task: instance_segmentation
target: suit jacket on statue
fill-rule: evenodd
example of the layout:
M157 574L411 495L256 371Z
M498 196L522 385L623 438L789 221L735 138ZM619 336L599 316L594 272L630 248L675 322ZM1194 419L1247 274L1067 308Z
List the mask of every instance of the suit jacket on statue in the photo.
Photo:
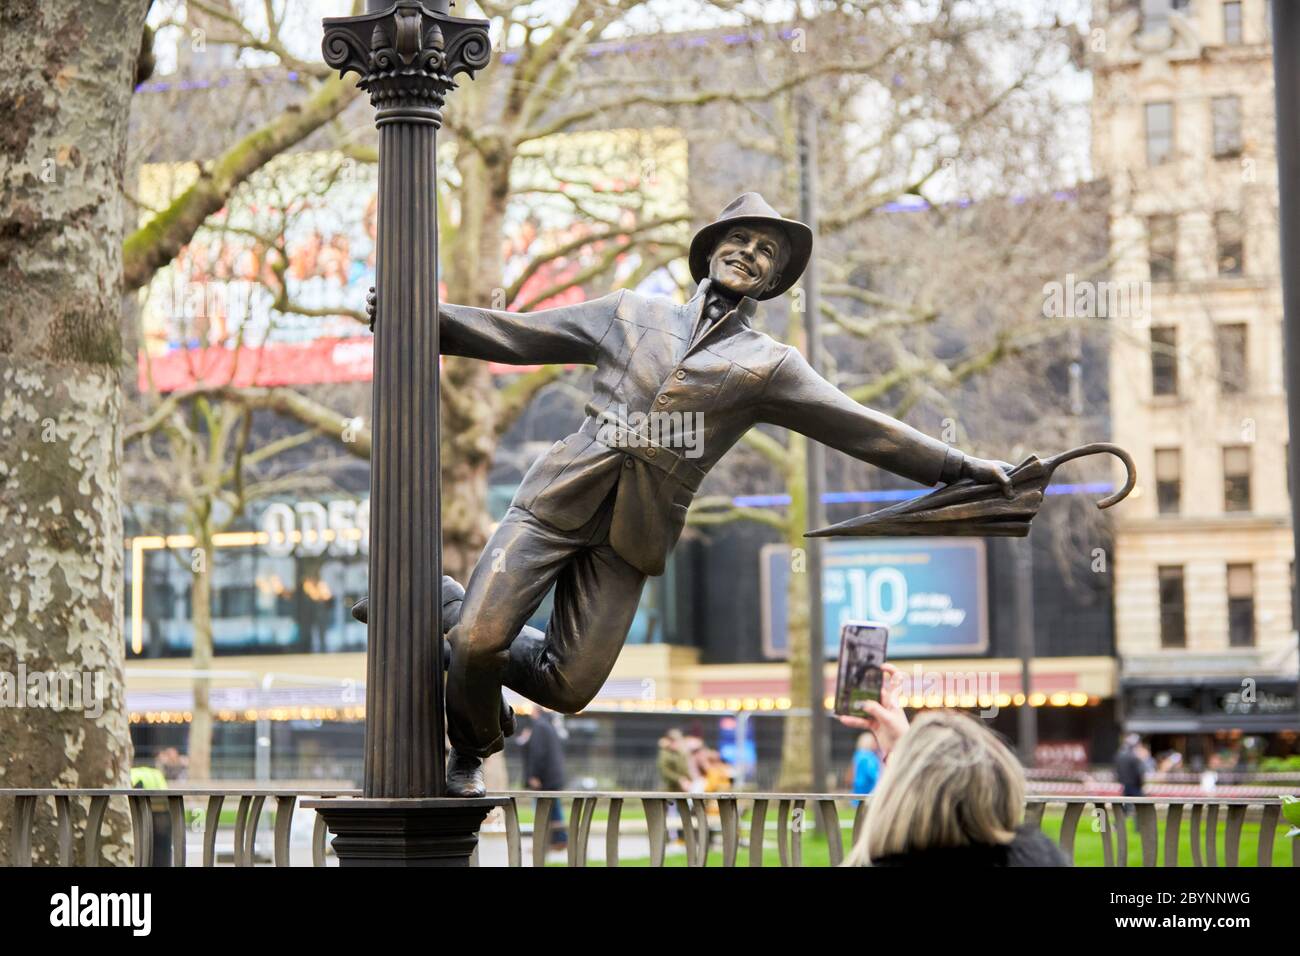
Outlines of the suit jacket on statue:
M648 575L662 574L668 553L684 527L688 507L707 471L757 422L787 427L866 462L927 485L957 479L962 453L892 418L857 403L816 373L798 351L749 326L757 302L747 297L691 345L711 282L706 278L687 304L625 290L580 304L524 314L445 304L440 311L440 344L442 353L510 364L566 363L595 365L594 393L586 406L588 417L578 431L559 441L528 470L513 503L563 531L583 526L617 485L610 535L611 546L630 564Z

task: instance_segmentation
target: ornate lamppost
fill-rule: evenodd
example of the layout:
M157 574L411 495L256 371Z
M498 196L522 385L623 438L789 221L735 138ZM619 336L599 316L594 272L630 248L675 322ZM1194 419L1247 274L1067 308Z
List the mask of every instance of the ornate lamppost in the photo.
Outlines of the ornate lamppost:
M477 830L487 812L502 799L446 799L440 596L441 564L439 437L439 365L436 140L446 96L455 86L454 77L486 67L491 53L487 22L450 16L450 0L370 0L365 15L324 19L323 58L342 75L358 73L360 87L370 94L379 133L379 189L376 286L381 312L375 324L364 797L305 802L326 818L341 865L466 865L477 843Z

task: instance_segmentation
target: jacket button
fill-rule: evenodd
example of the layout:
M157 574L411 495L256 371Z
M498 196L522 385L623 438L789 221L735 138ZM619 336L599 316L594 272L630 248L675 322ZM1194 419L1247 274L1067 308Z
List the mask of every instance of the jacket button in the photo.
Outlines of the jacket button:
M649 447L646 451L646 458L652 458L656 457L657 453L657 449L653 447Z
M665 405L669 402L668 396L664 395L660 395L657 400L659 405Z
M676 371L675 376L678 380L684 380L686 376L686 372L680 369Z
M624 467L629 468L633 467L633 460L631 456L626 456L625 461Z

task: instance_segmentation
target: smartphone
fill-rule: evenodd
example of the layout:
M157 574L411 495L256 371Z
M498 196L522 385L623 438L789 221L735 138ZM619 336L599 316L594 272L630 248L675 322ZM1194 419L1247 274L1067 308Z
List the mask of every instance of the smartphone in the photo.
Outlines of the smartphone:
M867 713L864 706L867 701L880 701L883 684L883 665L885 661L889 628L885 625L868 621L846 622L842 627L834 711L836 715L861 716Z

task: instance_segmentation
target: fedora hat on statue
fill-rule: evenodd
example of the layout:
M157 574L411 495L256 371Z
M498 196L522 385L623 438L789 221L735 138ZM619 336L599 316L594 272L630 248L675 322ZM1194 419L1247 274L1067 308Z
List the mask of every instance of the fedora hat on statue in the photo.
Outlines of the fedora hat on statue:
M690 249L689 262L692 275L696 283L709 276L709 263L714 249L730 228L742 224L757 224L776 228L784 235L788 246L789 256L778 283L758 298L769 299L781 295L795 284L803 273L811 254L813 238L811 230L802 222L784 218L756 192L746 192L723 209L716 220L700 229L693 238Z

